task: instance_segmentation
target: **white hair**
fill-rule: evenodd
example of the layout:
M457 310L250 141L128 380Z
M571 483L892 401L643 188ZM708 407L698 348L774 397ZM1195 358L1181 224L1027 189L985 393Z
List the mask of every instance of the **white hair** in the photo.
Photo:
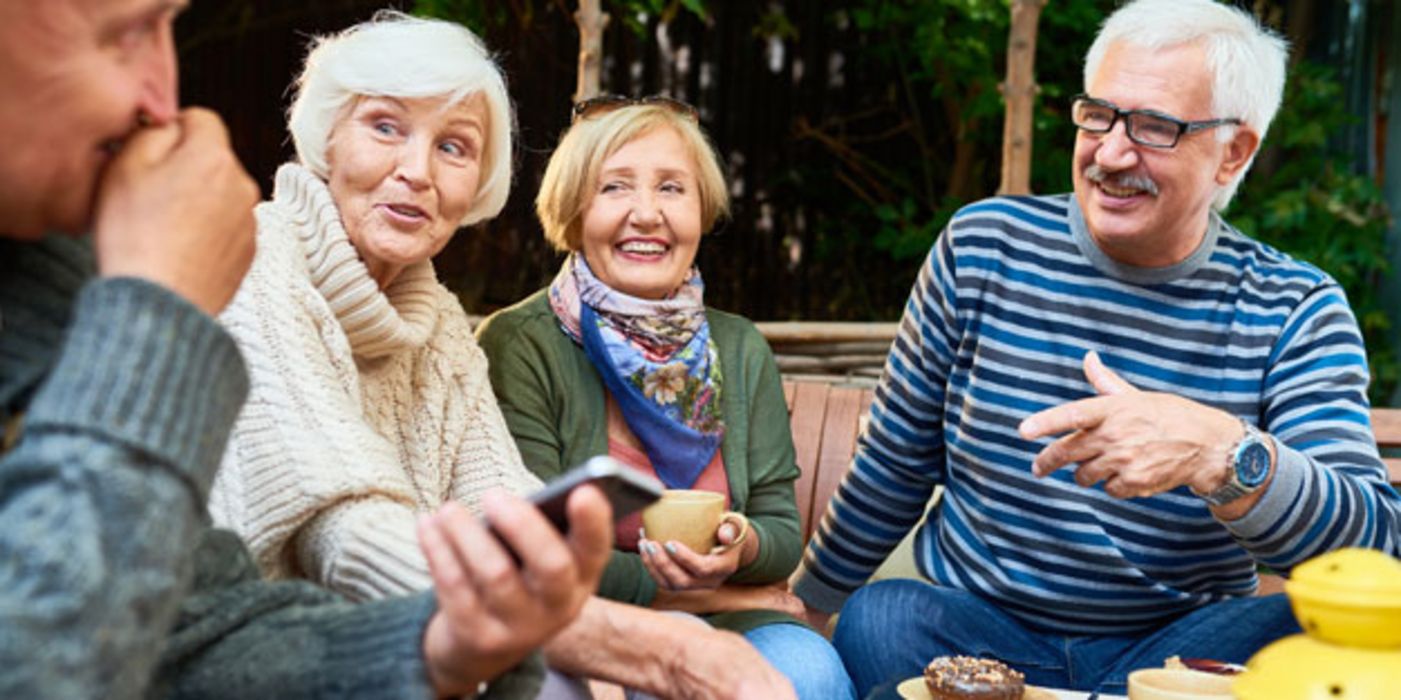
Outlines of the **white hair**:
M1287 43L1275 33L1261 26L1252 15L1211 0L1134 0L1112 14L1104 23L1085 59L1084 82L1087 90L1110 46L1120 42L1150 51L1192 44L1201 46L1205 51L1206 68L1213 74L1212 93L1213 118L1239 118L1263 140L1282 100L1287 62ZM1213 210L1222 211L1227 208L1256 155L1251 153L1250 160L1231 182L1219 189L1212 203ZM1234 137L1235 128L1227 126L1217 129L1217 139L1225 143Z
M511 179L511 138L514 122L503 75L479 38L466 28L450 22L417 18L396 11L380 11L370 20L331 36L316 38L307 56L304 69L295 83L297 93L288 113L288 125L300 162L323 180L329 180L327 154L331 132L358 98L373 96L414 99L445 97L449 106L477 93L483 96L487 112L486 144L483 150L482 175L472 206L459 224L465 226L497 215L507 200Z

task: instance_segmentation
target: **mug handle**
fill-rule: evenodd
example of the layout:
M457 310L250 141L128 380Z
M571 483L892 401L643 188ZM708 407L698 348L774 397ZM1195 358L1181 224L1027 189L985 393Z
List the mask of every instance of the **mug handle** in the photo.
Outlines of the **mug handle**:
M726 511L721 517L717 528L727 522L732 522L738 528L739 532L733 541L727 545L718 545L711 550L710 554L716 554L723 553L743 543L749 534L750 528L749 520L743 513L732 511Z

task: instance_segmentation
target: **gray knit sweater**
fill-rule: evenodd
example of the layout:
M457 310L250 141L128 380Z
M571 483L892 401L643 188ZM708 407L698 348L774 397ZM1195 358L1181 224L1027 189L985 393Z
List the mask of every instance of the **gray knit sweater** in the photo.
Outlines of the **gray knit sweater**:
M429 593L355 606L307 583L261 581L244 545L230 533L209 528L203 505L231 425L248 388L243 365L232 342L213 320L159 286L134 279L91 279L92 257L85 242L53 238L35 245L0 239L0 422L19 437L0 457L0 697L375 697L431 697L420 654L423 628L435 609ZM533 696L540 667L533 661L492 685L492 696Z

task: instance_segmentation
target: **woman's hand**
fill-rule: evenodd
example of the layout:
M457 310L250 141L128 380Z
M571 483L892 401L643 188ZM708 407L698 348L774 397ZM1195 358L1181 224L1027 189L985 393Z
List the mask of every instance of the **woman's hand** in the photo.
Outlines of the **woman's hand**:
M608 560L612 544L611 507L595 486L577 488L566 503L570 534L562 537L536 508L524 500L498 493L488 494L481 505L495 533L458 503L450 503L420 521L419 537L432 576L439 608L428 623L423 639L424 656L431 681L441 696L474 693L479 683L498 676L571 622L589 599Z
M735 546L731 546L739 535L739 527L726 520L717 530L718 547L711 553L699 554L677 540L661 543L647 539L644 531L637 546L644 566L660 588L670 591L715 590L742 566L754 560L758 553L758 533L752 530Z

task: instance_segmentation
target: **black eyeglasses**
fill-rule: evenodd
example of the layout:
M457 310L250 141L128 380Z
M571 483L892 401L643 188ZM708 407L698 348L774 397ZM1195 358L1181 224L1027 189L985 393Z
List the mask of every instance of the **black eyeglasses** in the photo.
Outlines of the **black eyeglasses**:
M1125 121L1127 137L1135 143L1152 148L1169 149L1175 147L1182 135L1226 125L1241 125L1243 121L1237 118L1187 121L1153 110L1125 110L1109 102L1081 94L1075 97L1072 106L1072 122L1079 128L1090 133L1101 134L1109 132L1120 118Z
M573 104L571 123L605 114L624 107L639 105L654 105L664 107L677 114L689 118L694 121L699 121L698 109L683 101L663 95L655 95L636 98L623 95L613 94L595 97Z

